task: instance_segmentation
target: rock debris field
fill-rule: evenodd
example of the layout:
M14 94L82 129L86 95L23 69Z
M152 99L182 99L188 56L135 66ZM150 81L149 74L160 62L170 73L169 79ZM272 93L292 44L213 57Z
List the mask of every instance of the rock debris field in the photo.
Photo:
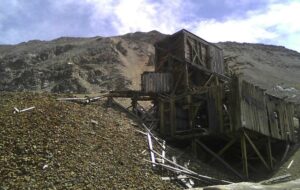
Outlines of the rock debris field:
M0 92L0 182L0 189L119 189L178 189L179 187L169 182L161 180L161 176L153 172L150 164L146 163L143 159L149 159L147 143L145 137L134 130L133 121L127 118L125 114L106 107L104 100L90 105L82 105L77 103L56 101L57 95L26 93L8 93ZM17 113L13 113L15 106L18 110L34 106L33 110Z

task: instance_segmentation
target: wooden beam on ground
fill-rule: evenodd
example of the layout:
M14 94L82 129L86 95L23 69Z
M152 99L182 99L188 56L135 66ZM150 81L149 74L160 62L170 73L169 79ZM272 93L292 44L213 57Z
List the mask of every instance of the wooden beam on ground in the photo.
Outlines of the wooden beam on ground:
M147 133L148 143L149 148L150 152L150 156L153 168L154 166L155 168L155 157L153 151L152 153L153 149L152 141L150 133Z
M255 145L246 133L244 130L244 135L248 141L249 143L252 147L262 162L265 166L266 168L270 170L270 167L269 166L259 151Z
M284 182L290 180L292 176L290 175L292 174L288 174L284 175L276 177L266 180L260 182L260 184L267 185L273 184L275 183Z
M196 176L201 178L201 179L213 182L213 181L215 182L219 182L224 183L231 184L232 182L225 180L216 179L208 176L202 175L199 174L193 171L178 164L166 158L165 159L166 161L171 164L178 168L175 169L179 169L184 171L188 174ZM154 152L157 156L161 157L163 156L154 150L151 151ZM158 165L162 165L164 164L156 163Z
M213 156L218 160L225 166L230 170L236 175L242 179L244 179L244 176L242 175L238 172L224 160L210 149L208 147L198 140L195 141L205 150Z

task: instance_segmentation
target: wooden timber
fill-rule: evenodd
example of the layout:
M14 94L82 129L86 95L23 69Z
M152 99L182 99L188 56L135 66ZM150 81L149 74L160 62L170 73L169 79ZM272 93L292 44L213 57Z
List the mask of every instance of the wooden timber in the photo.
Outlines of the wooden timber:
M239 160L243 167L243 173L248 178L252 172L263 166L269 170L273 169L278 159L275 155L276 150L274 146L284 143L293 143L297 140L294 123L294 117L300 118L300 105L296 112L293 104L269 94L263 89L236 76L226 77L222 50L218 47L185 30L180 31L169 36L155 44L155 72L147 72L142 75L142 91L112 91L107 97L123 97L132 99L132 106L136 107L139 101L153 101L158 112L159 122L159 131L164 138L168 140L185 141L190 140L193 153L197 155L198 145L215 157L211 161L218 160L238 173L238 168L234 168L226 158L232 153L240 155ZM216 142L221 143L215 147ZM256 160L254 164L251 159Z

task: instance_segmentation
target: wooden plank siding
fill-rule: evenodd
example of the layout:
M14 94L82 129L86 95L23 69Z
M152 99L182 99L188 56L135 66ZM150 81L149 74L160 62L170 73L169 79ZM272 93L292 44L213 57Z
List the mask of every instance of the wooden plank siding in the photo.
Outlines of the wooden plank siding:
M272 137L277 139L294 141L295 140L294 127L293 121L294 111L294 106L290 103L284 101L278 98L274 97L270 95L267 95L266 100L267 104L267 108L269 116L269 128L271 132Z
M241 113L242 127L244 127L262 134L269 136L268 123L268 118L267 113L264 96L264 91L248 83L243 81L241 84Z
M245 128L249 130L257 132L264 135L272 137L276 139L291 141L295 140L293 119L294 115L294 107L292 103L289 103L283 100L267 94L264 90L238 78L233 78L231 86L230 100L230 115L232 124L231 128L232 132Z
M170 67L167 63L167 57L170 56L174 57L179 60L187 62L191 64L197 65L212 72L217 74L224 75L225 73L223 58L223 54L222 49L215 45L206 41L203 39L183 29L172 35L167 37L160 41L155 44L155 71L160 72Z
M223 102L224 90L223 85L218 85L220 86L213 86L209 88L208 89L207 97L208 105L209 127L210 134L211 133L223 133Z
M141 75L142 91L142 92L149 93L166 93L170 91L171 89L171 85L172 77L170 73L165 73L149 72L145 72Z

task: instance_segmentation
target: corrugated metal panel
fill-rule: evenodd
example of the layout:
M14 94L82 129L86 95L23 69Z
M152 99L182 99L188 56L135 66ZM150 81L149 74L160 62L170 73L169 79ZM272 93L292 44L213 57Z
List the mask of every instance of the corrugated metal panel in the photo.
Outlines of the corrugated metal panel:
M148 93L163 93L168 92L170 91L171 81L171 74L169 73L164 73L150 72L146 72L142 74L142 91Z

